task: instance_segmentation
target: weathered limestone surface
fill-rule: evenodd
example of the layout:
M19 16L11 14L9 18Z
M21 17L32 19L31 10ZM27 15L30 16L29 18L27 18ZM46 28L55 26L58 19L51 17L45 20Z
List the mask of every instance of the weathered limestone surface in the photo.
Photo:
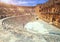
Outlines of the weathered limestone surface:
M2 27L2 21L0 22L1 23L1 26L0 26L0 42L60 42L60 35L59 32L60 32L59 29L55 29L56 27L49 25L48 23L44 22L45 21L39 20L45 26L45 28L47 28L49 30L48 32L50 32L50 34L44 34L43 36L42 34L34 34L34 33L32 33L23 28L21 28L17 26L16 28L15 26L12 27L12 26L9 26L10 24L12 24L12 23L14 24L11 19L10 20L8 19L10 21L9 23L7 20L5 26L8 25L9 27L7 27L5 28L5 27ZM11 27L9 28L9 27ZM46 26L47 25L47 26Z

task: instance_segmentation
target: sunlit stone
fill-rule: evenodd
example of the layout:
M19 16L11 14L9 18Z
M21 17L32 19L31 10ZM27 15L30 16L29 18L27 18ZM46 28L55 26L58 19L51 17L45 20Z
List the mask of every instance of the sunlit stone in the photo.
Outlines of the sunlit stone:
M39 33L44 34L49 33L47 29L43 27L45 26L44 25L37 21L32 21L34 22L30 22L25 25L25 27L27 30L28 31L34 33Z

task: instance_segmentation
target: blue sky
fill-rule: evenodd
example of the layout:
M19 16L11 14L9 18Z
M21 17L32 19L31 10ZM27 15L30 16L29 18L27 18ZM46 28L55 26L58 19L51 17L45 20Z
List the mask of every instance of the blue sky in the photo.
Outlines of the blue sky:
M4 2L4 3L16 5L23 6L35 6L37 4L42 4L48 1L49 0L0 0L0 2Z

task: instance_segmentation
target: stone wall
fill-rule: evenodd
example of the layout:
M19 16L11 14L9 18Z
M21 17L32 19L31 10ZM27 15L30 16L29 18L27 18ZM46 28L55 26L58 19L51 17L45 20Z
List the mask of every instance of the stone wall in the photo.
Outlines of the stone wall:
M11 16L15 16L26 15L30 15L34 14L34 7L30 6L32 7L26 6L18 6L12 5L1 3L0 4L0 18L10 17Z
M35 10L38 17L41 19L49 23L49 24L52 24L60 28L60 8L59 8L60 7L60 1L59 0L56 1L55 0L53 0L54 2L53 4L51 4L47 2L47 3L38 5L35 7ZM47 4L48 3L48 4Z

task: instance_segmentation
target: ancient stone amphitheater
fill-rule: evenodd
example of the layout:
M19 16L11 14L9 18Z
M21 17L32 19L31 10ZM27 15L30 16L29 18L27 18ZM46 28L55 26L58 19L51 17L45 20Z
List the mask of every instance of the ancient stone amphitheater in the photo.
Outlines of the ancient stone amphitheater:
M14 9L13 8L11 8L11 6L7 6L6 8L5 6L2 7L2 6L0 6L0 10L1 10L1 8L4 9L2 10L3 12L2 13L3 13L3 17L4 15L7 15L7 18L4 18L2 22L2 27L0 28L0 42L60 42L60 34L58 35L57 34L51 34L51 32L49 34L37 34L27 31L27 29L24 28L25 24L32 21L35 21L35 17L30 13L30 11L28 11L28 13L30 13L29 15L24 15L25 13L27 13L27 11L25 10L26 12L22 12L22 14L20 14L20 12L18 12L18 10L17 10L18 8L17 7L14 6ZM18 15L20 14L20 16L17 16L15 15L16 14L18 13ZM10 15L12 16L12 14L16 16L10 17ZM3 12L5 12L6 14L3 13ZM28 7L27 9L29 9ZM5 11L3 11L3 10L5 10ZM10 10L12 10L11 12ZM15 10L16 7L16 10ZM8 9L10 9L8 10ZM1 15L2 16L2 14ZM33 9L33 8L32 8ZM7 14L8 14L8 15ZM10 14L10 15L9 14Z
M49 34L43 34L45 35L41 34L37 34L30 32L27 31L24 27L25 24L31 21L34 21L35 20L34 17L33 17L29 15L25 15L23 16L15 17L11 17L4 19L2 23L3 28L4 29L0 31L4 33L0 33L1 34L0 37L0 41L3 42L60 42L60 36L59 35Z

